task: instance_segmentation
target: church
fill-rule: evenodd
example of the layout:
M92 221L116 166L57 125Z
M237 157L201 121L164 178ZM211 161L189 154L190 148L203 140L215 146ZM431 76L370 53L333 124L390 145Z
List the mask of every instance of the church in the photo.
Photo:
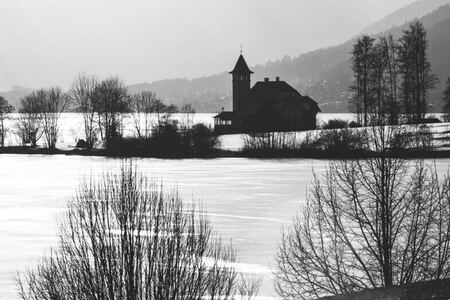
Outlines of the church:
M250 70L242 54L241 53L233 70L229 72L232 76L232 105L233 111L223 111L214 117L215 131L220 134L235 133L253 133L271 131L298 131L311 130L316 128L316 115L320 110L317 103L309 97L301 95L297 90L278 77L274 81L267 78L251 87L251 76L254 72Z

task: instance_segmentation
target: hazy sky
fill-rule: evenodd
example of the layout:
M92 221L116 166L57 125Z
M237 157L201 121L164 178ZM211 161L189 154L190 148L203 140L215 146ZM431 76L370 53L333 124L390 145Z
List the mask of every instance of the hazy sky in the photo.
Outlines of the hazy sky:
M231 69L237 58L241 42L247 62L252 65L280 58L287 54L295 56L303 52L339 43L358 33L365 27L414 0L127 0L0 0L0 90L7 90L13 85L32 87L60 85L66 88L77 73L85 72L103 77L110 74L118 75L130 84L169 78L203 76Z

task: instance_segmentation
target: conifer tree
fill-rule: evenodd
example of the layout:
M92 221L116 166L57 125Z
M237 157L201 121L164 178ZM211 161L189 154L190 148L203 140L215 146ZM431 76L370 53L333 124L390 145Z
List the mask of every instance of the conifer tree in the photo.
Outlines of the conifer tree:
M420 21L416 21L410 24L409 28L403 31L403 36L400 40L399 53L399 59L400 73L402 74L401 93L403 108L409 122L418 123L424 119L428 108L427 100L429 91L435 86L437 76L433 75L427 53L428 45L426 29Z
M356 42L353 48L351 61L354 74L354 82L351 88L354 92L354 96L350 101L350 107L358 116L358 122L362 122L364 126L367 126L369 122L369 115L372 102L372 98L370 94L370 72L372 67L374 39L368 36L364 36Z
M446 84L446 90L445 88L443 100L444 101L443 112L447 121L450 119L450 77L448 77Z

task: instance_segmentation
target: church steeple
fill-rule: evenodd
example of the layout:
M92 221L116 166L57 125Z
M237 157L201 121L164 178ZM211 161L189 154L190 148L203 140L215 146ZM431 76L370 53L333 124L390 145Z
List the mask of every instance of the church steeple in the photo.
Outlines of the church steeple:
M235 66L233 70L228 73L232 74L233 86L233 110L235 114L239 114L243 103L245 102L250 90L251 79L251 75L253 72L249 68L242 54L241 53Z
M242 75L246 74L250 75L250 74L254 73L254 72L250 70L242 54L243 53L241 53L236 64L234 68L231 72L228 73L233 74L238 74Z

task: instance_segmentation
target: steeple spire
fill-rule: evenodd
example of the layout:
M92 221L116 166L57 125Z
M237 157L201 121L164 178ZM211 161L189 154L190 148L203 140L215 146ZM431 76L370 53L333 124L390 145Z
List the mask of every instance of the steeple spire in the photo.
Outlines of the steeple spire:
M241 53L236 64L234 68L231 72L228 73L233 74L250 74L254 73L254 72L250 70L242 54L243 53Z
M252 72L249 68L242 54L242 44L241 47L241 53L235 66L233 70L228 73L232 74L233 92L233 110L236 115L240 115L242 107L246 102L248 98L249 92L250 94L251 76Z

